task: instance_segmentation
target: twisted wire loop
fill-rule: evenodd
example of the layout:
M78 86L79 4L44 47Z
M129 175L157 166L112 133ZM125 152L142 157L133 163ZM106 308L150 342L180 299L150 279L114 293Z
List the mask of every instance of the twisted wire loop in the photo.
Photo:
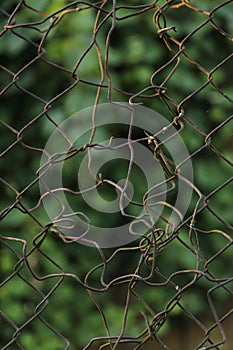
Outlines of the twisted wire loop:
M1 101L1 211L0 215L2 272L1 285L2 308L1 315L2 349L140 349L230 349L233 340L229 325L232 321L232 118L232 21L233 1L207 1L169 0L146 2L100 1L49 1L37 2L22 0L18 1L3 1L0 9ZM119 183L103 173L96 176L93 171L93 150L113 148L114 139L110 133L105 146L96 139L97 128L94 107L91 132L79 146L75 147L64 130L58 126L67 114L91 105L97 106L104 101L113 104L128 102L130 106L141 104L161 111L184 139L191 155L180 164L173 164L161 153L167 141L159 142L153 129L149 134L137 135L137 140L153 142L151 162L159 160L165 173L164 183L171 198L178 185L177 176L187 161L192 160L195 178L193 183L181 175L179 179L194 193L187 215L174 227L169 223L167 211L177 210L169 199L158 200L150 187L141 201L128 199L133 205L156 212L158 204L165 207L158 221L133 243L107 250L92 242L92 247L75 244L77 238L63 233L64 222L58 214L56 220L48 221L43 208L43 200L57 194L50 192L40 195L39 184L56 162L71 162L86 152L88 156L88 170L95 180L95 188L99 190L106 186L125 193ZM46 156L48 161L41 169L39 165L47 137L55 130L59 131L69 145L69 151ZM78 201L81 193L65 183L60 190ZM91 220L85 207L80 206L75 213L90 226ZM127 137L129 148L135 139L132 135L133 125L131 121ZM126 182L130 179L133 163L129 161ZM124 220L129 219L122 203L120 211ZM65 205L61 200L58 204L60 213L65 213ZM72 226L74 217L66 215L67 223ZM152 49L152 57L147 57L148 44ZM131 235L137 234L131 225ZM153 51L154 44L158 51Z

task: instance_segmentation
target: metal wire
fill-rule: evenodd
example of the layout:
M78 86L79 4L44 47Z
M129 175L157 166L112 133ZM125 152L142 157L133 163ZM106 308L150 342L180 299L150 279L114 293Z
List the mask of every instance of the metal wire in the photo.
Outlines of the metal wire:
M2 164L1 187L1 242L2 260L9 259L9 267L3 271L2 288L2 327L5 335L2 349L26 349L30 347L21 339L28 330L33 335L38 324L43 339L43 329L47 329L56 340L56 349L106 349L128 348L137 349L230 349L231 336L225 327L232 318L232 271L226 267L221 270L222 257L226 255L232 268L232 221L223 214L232 208L225 208L219 213L215 206L215 199L219 194L232 191L232 161L229 137L225 146L215 142L220 132L231 127L232 117L230 112L233 101L223 81L227 81L232 73L229 66L233 56L231 50L233 37L217 15L232 11L232 1L210 2L165 0L148 3L137 1L128 4L118 1L100 1L93 3L84 1L62 2L62 6L51 6L49 13L44 13L43 8L49 8L49 1L43 6L32 1L4 2L1 9L1 27L0 42L12 52L12 58L2 51L1 75L1 93L3 106L10 103L10 107L3 110L1 124L2 133L1 160ZM216 168L210 169L209 188L203 188L197 183L192 184L182 179L194 192L194 206L187 216L172 232L163 228L167 216L161 217L161 223L134 244L109 250L99 247L85 248L93 257L92 269L80 268L83 247L79 247L72 238L65 235L59 229L59 220L45 223L42 215L43 203L38 186L40 179L38 163L34 168L34 163L42 154L45 140L37 139L44 119L51 130L59 130L59 123L54 116L66 97L78 94L80 90L90 92L94 98L90 103L100 104L104 94L110 103L128 101L130 105L141 103L162 103L178 133L185 137L187 131L191 152L189 159L193 161L195 171L200 172L198 160L204 153L216 160ZM114 33L118 25L131 23L149 14L156 39L167 53L167 59L161 65L151 66L153 70L148 85L126 89L119 75L118 80L114 79L111 50L114 45ZM94 310L98 312L103 325L102 333L91 331L88 344L74 344L62 327L63 317L59 318L60 325L52 323L46 311L57 314L52 302L55 293L64 293L68 283L79 291L87 291ZM57 43L57 59L51 58L47 48L48 44L57 39L55 33L57 29L62 33L70 17L78 21L82 13L92 13L93 24L89 46L78 56L76 46L69 54L70 58L65 66L59 59L59 46L63 42L62 34ZM204 39L208 51L215 39L221 40L227 54L208 67L192 53L199 48L198 34L207 28L211 28L212 36ZM203 114L207 110L205 104L197 106L200 94L209 94L210 90L224 116L215 120L210 131L203 126L205 122L195 117L195 113ZM71 161L76 155L89 150L89 170L91 174L92 148L104 147L94 140L96 127L94 121L91 136L78 149L71 146L69 154L56 153L53 159ZM198 82L189 93L183 93L185 81L176 83L179 93L170 88L180 69L187 66L196 73ZM176 314L192 326L198 338L187 340L183 331L179 347L170 341L176 324ZM122 307L123 311L120 330L114 335L108 318L104 296ZM88 70L79 71L86 58L94 51L99 78L94 81L89 78ZM174 249L185 253L190 264L179 263L175 266L169 266L169 256ZM181 35L176 19L180 12L180 27L184 16L194 21L192 32ZM127 330L130 312L134 312L134 322L141 325L141 331L134 335ZM19 305L20 319L8 314L6 306L14 299ZM67 256L72 255L77 265L77 269L60 259L59 249L67 251ZM119 190L119 185L110 178L100 176L96 180L96 188L106 183ZM197 303L199 298L207 307L210 315L195 312L192 303ZM168 174L165 182L170 183L171 191L176 185L175 176L180 166ZM9 46L17 43L26 47L25 56L17 60L17 50ZM221 184L214 177L214 173L219 166L219 159L225 171ZM34 67L40 67L50 74L45 80L35 73ZM22 300L14 289L17 285L26 292L27 300ZM11 96L22 102L22 111L14 109L14 100ZM150 189L138 205L146 206L150 196ZM57 91L49 91L50 79L57 81ZM84 208L79 213L88 223L89 217ZM161 302L147 296L160 292ZM26 83L27 75L39 83ZM49 249L51 245L56 247L51 257ZM27 168L36 170L26 177ZM66 187L67 194L74 194L72 188ZM71 303L68 307L70 315L74 312ZM226 305L218 302L222 299L230 301ZM216 82L216 73L221 76L220 83ZM218 243L205 251L205 246L213 245L213 241ZM73 328L78 327L82 320L78 319ZM170 328L171 338L163 329ZM86 324L86 334L93 327ZM12 290L11 296L4 294L6 290ZM203 227L202 222L215 222ZM13 114L5 118L4 111ZM24 165L19 162L23 153ZM47 83L48 88L44 94L43 88ZM27 110L36 111L28 116ZM116 271L114 264L122 266ZM132 171L130 162L127 174ZM187 297L194 296L193 300L187 301ZM152 136L144 136L145 141ZM194 114L188 112L195 108ZM61 202L61 211L65 208ZM82 193L76 192L77 198Z

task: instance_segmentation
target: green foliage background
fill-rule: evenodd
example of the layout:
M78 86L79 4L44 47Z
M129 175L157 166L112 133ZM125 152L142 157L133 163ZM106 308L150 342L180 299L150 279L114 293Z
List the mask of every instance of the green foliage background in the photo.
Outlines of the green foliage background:
M79 349L93 337L103 335L103 321L88 293L75 279L66 277L61 286L48 296L53 287L61 281L59 277L51 279L42 277L52 273L68 272L76 274L83 280L88 271L102 261L93 249L75 244L63 244L59 238L49 235L42 245L43 254L35 251L29 259L40 280L33 277L23 265L20 271L21 278L16 276L3 286L1 294L3 312L19 327L34 314L36 305L45 297L49 301L41 316L58 331L71 341L71 349ZM151 75L172 57L157 34L153 21L154 9L145 13L117 23L111 40L109 63L110 71L114 86L127 92L134 93L149 85ZM46 40L43 58L72 70L77 60L91 43L96 11L83 11L64 16ZM14 267L18 260L15 255L33 249L33 240L40 229L33 219L14 208L0 223L2 236L18 237L18 242L6 241L12 250L2 247L1 266L3 277L14 273ZM185 105L185 115L207 134L227 118L232 110L232 103L208 86ZM50 66L44 60L37 60L31 67L20 74L18 84L46 101L53 99L73 82L70 75L63 71ZM209 71L231 53L231 43L209 25L203 27L188 43L184 51ZM41 153L15 145L1 163L1 177L19 192L31 183L39 166ZM29 96L12 86L1 97L1 119L13 128L20 130L43 110L44 103ZM196 184L203 194L208 194L227 180L232 174L231 167L206 149L193 157ZM9 31L0 38L0 54L1 64L15 74L36 56L37 49ZM49 115L58 124L76 111L94 104L96 90L90 85L81 84L53 103ZM181 101L201 85L207 78L185 60L166 85L169 96L176 101ZM63 349L65 342L37 318L24 329L19 339L23 349ZM195 269L195 260L176 239L157 259L162 273L167 276L178 269ZM103 306L111 334L119 334L125 309L116 292L109 290L104 293L93 293ZM178 39L191 32L204 20L204 16L184 7L167 13L167 26L176 25ZM200 296L212 286L210 282L201 280L183 296L183 302L195 316L208 316L209 304ZM23 132L23 142L41 150L54 127L46 118L41 118ZM138 262L139 253L117 254L110 264L111 270L107 271L106 277L109 281L120 274L133 272ZM173 296L174 291L167 288L151 288L141 285L137 290L143 298L159 312ZM226 221L232 224L232 187L230 183L212 198L211 207ZM92 49L79 66L77 73L81 79L99 82L100 76L96 53ZM213 135L212 144L232 161L232 121ZM229 96L233 96L233 85L232 60L213 73L213 81ZM141 304L134 298L127 319L127 334L135 336L145 328L145 320L140 316ZM226 245L226 240L213 235L200 236L200 248L207 259ZM190 152L194 152L204 144L204 137L187 125L181 134ZM213 274L220 278L229 276L226 266L232 266L232 251L228 250L212 264ZM197 226L205 230L226 230L226 226L206 210L198 218ZM216 22L227 32L232 32L233 14L232 5L222 7L216 14ZM32 0L26 3L46 13L51 13L72 2L62 0L37 2ZM1 188L1 211L15 201L15 192L2 183ZM23 7L16 15L16 23L37 21L42 17ZM33 207L39 199L39 189L36 183L23 197L24 206ZM1 150L6 150L15 140L15 135L10 130L1 125ZM147 99L143 104L170 118L168 110L159 99ZM219 289L214 296L214 304L219 311L228 301L228 294ZM16 31L37 43L41 38L41 33L25 28ZM98 40L99 47L104 47L107 33L110 27L110 18L101 30ZM194 1L194 5L206 10L218 5L218 1ZM4 323L3 346L14 333L14 328ZM1 86L5 87L12 81L12 75L1 69ZM18 2L4 0L0 5L6 12L11 12ZM47 218L41 206L34 214L39 221L46 222ZM170 67L158 75L156 83L160 84L170 72ZM90 277L93 286L98 286L101 269ZM127 102L127 98L114 91L112 95L113 100ZM185 285L193 276L179 277L175 283ZM72 165L67 164L67 182L72 181ZM176 308L173 313L174 320L182 316L182 309ZM2 29L6 23L6 17L2 12L0 21ZM107 90L103 91L100 102L107 102ZM171 327L171 320L161 330L166 334ZM44 254L56 261L57 267L48 261ZM127 292L119 288L119 293L125 298ZM106 257L111 257L112 250L105 250ZM185 231L180 236L188 242ZM127 10L122 9L120 15L127 15ZM143 181L138 186L143 193ZM121 168L116 176L121 177ZM131 1L136 5L140 1ZM36 312L42 312L39 306ZM117 1L119 5L125 2ZM102 218L96 217L97 222Z

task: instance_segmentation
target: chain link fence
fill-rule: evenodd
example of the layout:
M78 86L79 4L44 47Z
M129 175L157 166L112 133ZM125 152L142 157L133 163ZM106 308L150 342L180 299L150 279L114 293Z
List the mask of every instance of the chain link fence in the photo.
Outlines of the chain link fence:
M1 64L1 222L1 349L145 349L231 349L233 341L231 328L232 320L232 159L233 150L232 97L232 39L233 7L232 1L155 1L148 3L141 1L101 1L97 2L73 1L2 1L0 10L1 24L0 48ZM147 227L146 232L139 236L131 226L130 235L136 238L124 245L102 246L88 236L88 230L69 234L69 229L76 215L88 225L105 228L120 227L138 217L138 208L142 208L154 215L159 206L163 207L157 221ZM168 123L159 130L153 130L154 115L145 130L139 130L131 119L127 127L111 125L118 122L118 114L111 116L109 124L98 134L96 107L104 103L114 106L126 106L131 110L145 106L165 116ZM153 192L154 188L144 188L143 177L150 170L145 170L143 176L133 167L132 144L137 142L152 151L148 163L160 165L166 175L158 185L160 192ZM78 145L74 144L61 123L71 115L93 105L90 132L82 134ZM114 150L115 137L122 137L131 151L129 159L124 159L93 174L93 165L98 150ZM129 212L119 203L119 213L104 214L104 209L96 213L83 199L83 192L95 190L109 202L114 200L117 191L128 199ZM158 140L156 135L171 127L174 133L184 140L189 152L181 162L173 162L168 138ZM64 167L62 186L54 190L41 190L52 167L60 161ZM55 152L48 155L44 164L40 163L47 141L53 132L58 132L67 143L66 153L61 151L55 140ZM81 174L81 183L91 174L94 179L93 186L85 190L77 186L77 163L81 165L84 155L88 157L87 166ZM182 193L183 200L192 190L192 196L185 215L181 215L175 204L180 184L178 179L186 186ZM191 182L179 175L188 162L192 163L194 178ZM66 213L62 197L55 197L61 190L74 208L74 214ZM169 220L172 209L181 221L175 227ZM131 197L126 190L130 180L134 186L134 193ZM166 192L167 196L161 200L161 192ZM82 126L75 124L74 131ZM126 174L120 183L121 173Z

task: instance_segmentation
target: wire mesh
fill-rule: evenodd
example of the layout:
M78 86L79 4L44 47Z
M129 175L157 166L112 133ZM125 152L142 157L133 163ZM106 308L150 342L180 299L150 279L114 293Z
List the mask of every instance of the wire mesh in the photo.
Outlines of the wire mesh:
M232 340L229 324L232 320L232 143L232 71L230 63L232 59L232 1L154 1L150 3L135 1L128 3L107 0L97 2L73 1L49 2L17 1L3 2L1 6L1 89L2 109L1 132L1 207L2 311L3 349L53 348L58 349L117 349L151 349L230 349ZM166 214L144 235L131 244L122 247L103 249L97 243L88 248L78 244L77 239L63 234L58 221L45 219L42 199L39 189L39 160L42 155L46 139L54 130L59 130L59 124L64 118L64 103L71 114L76 109L102 103L129 102L130 107L141 103L159 109L168 116L170 125L174 125L189 148L195 176L193 184L187 183L193 192L193 200L187 215L176 228L168 232ZM154 43L164 51L162 63L159 58L150 58L145 82L131 85L140 74L145 52L140 51L140 45L122 49L123 61L119 55L122 38L133 28L136 33L144 32L145 20L150 29L142 36L152 48ZM82 153L89 152L89 172L91 172L92 150L102 146L95 139L95 123L90 134L79 147L71 147L64 162L71 162ZM117 190L120 185L110 177L97 176L95 188L108 185ZM176 188L175 175L182 164L167 176L166 182ZM76 36L87 37L88 46L77 47ZM65 191L78 199L82 194L73 190L69 182ZM71 40L70 49L65 59L61 59L62 51ZM88 219L86 207L78 207L80 215ZM139 141L153 140L149 136L136 134ZM81 21L78 34L71 25ZM80 304L70 300L67 293L79 300ZM61 306L53 302L59 294ZM103 328L98 329L95 325L100 319ZM96 70L89 71L93 59ZM114 328L114 317L118 319L118 327ZM199 47L207 49L199 55ZM86 334L79 335L78 327ZM132 45L138 41L135 34ZM126 70L132 73L124 78ZM139 54L139 64L134 64ZM202 175L206 181L198 181ZM43 177L50 169L46 167ZM216 116L211 119L213 109ZM133 139L128 136L129 145ZM106 219L100 215L100 222ZM129 162L128 173L132 170ZM69 174L71 183L73 174Z

